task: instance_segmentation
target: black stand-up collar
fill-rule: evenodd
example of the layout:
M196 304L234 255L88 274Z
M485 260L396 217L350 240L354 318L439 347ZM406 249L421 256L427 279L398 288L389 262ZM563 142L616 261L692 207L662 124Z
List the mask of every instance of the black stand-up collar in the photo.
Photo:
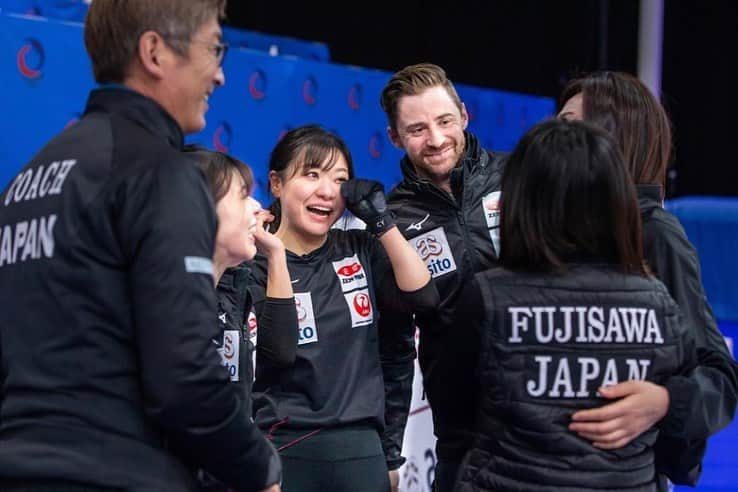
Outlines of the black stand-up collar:
M120 115L139 124L148 131L165 139L174 147L181 150L184 144L184 136L181 128L165 109L154 100L123 86L114 86L95 89L90 93L84 114L103 111Z

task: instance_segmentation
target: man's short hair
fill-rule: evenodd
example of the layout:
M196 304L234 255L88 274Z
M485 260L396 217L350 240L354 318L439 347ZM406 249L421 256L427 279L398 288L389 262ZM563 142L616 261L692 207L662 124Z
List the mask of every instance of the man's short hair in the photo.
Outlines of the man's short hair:
M441 86L445 88L449 95L460 111L462 107L460 99L452 83L447 77L445 71L438 65L427 63L423 63L405 67L393 75L382 91L380 102L382 108L387 116L389 124L395 130L399 98L406 96L416 95L432 87Z
M187 56L189 43L195 32L210 19L220 19L224 17L226 0L95 0L90 4L85 23L85 46L92 62L94 77L98 83L122 82L129 66L136 54L140 37L145 31L154 31L160 34L174 51L183 56Z

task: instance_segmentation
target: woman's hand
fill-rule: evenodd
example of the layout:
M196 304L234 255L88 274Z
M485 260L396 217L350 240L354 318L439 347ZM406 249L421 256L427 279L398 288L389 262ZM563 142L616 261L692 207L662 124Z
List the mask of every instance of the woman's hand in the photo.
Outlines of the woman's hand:
M268 258L272 258L277 254L284 254L285 250L285 246L281 240L273 234L265 230L264 225L272 222L275 218L273 214L268 210L260 209L256 216L257 220L256 229L254 233L255 242L258 250Z
M617 401L595 409L581 410L574 414L569 429L583 438L592 442L595 447L602 449L617 449L626 445L638 436L652 427L667 414L669 403L669 393L664 387L645 381L638 381L632 380L612 386L600 388L598 393L606 399L619 399Z

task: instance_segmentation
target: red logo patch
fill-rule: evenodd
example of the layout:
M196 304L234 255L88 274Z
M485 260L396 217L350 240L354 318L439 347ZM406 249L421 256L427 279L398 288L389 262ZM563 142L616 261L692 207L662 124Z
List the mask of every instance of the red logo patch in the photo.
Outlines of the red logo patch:
M367 317L371 312L371 304L370 299L368 295L364 293L359 293L354 297L353 304L355 309L358 314L363 317Z
M361 271L362 267L359 263L352 263L354 264L344 266L337 270L338 274L345 277L350 277L357 273L357 272Z

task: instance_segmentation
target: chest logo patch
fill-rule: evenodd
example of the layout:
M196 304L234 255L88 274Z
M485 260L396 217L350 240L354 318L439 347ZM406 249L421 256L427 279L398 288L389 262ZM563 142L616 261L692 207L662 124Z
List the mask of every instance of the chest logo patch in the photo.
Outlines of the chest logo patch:
M352 328L368 325L373 322L373 313L372 304L368 289L363 289L353 292L344 294L345 299L351 315Z
M346 293L353 290L367 287L367 282L366 273L356 254L354 255L332 263L333 267L340 282L342 292Z
M218 350L221 356L223 366L226 368L229 374L231 381L239 381L239 369L240 347L240 334L239 330L224 330L223 345Z
M418 254L425 263L431 276L435 278L446 274L455 271L457 267L446 236L444 229L440 227L409 240L411 244Z
M318 334L310 291L305 293L294 293L297 313L298 327L298 345L318 342Z
M483 199L483 210L491 239L496 253L499 254L500 250L500 208L499 204L501 196L501 191L496 191L486 195Z

